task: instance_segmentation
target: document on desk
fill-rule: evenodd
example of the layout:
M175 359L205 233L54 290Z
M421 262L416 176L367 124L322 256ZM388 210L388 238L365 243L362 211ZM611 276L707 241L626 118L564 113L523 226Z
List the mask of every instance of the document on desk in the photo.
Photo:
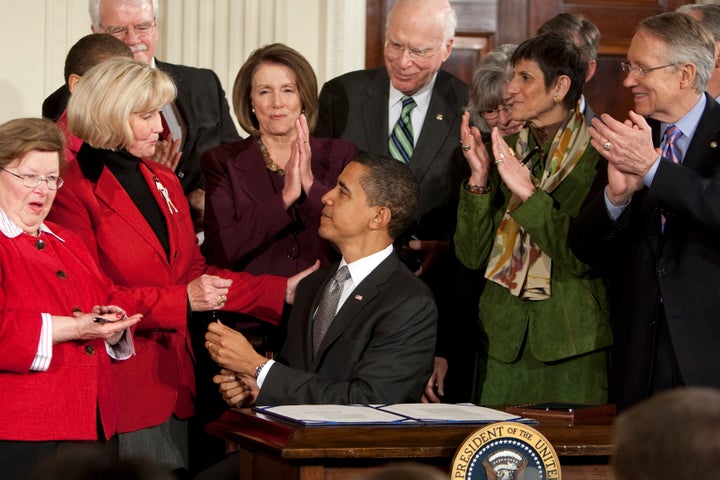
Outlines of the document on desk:
M433 404L411 403L409 404L372 405L367 406L357 405L300 405L266 406L255 407L256 411L269 414L306 425L361 424L434 424L451 423L474 424L484 424L505 421L513 421L525 423L538 423L534 420L525 418L499 410L477 406L473 404Z
M377 407L381 410L403 416L425 424L432 423L451 423L480 424L507 421L513 421L525 423L538 423L533 420L499 410L470 404L416 403L394 404Z
M299 405L267 406L255 407L256 411L273 415L303 424L308 425L353 424L396 424L409 423L413 421L405 417L371 407L360 405L346 405L321 404L317 405Z

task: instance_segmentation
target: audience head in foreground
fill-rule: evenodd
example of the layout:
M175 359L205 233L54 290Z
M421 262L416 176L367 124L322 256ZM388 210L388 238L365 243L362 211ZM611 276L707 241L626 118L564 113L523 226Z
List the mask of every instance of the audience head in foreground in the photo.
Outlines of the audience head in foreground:
M616 480L714 480L720 478L720 390L701 387L685 387L661 392L623 412L614 421L612 467Z

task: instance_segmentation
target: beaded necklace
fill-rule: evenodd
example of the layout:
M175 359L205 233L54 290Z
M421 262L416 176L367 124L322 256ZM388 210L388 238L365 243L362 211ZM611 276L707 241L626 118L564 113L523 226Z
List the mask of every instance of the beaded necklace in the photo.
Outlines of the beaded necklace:
M267 169L272 172L277 174L281 176L285 176L285 170L280 167L270 156L268 151L266 147L262 141L260 136L256 136L259 147L261 153Z

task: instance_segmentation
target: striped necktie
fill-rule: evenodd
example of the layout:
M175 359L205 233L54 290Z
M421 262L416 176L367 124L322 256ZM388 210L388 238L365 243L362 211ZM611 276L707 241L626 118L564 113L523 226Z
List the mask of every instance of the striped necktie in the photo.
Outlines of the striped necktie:
M402 110L399 118L389 138L389 152L391 157L408 164L413 153L414 144L413 137L413 129L410 114L412 110L417 105L412 97L406 96L402 96Z
M664 157L671 159L675 164L681 163L681 154L676 142L684 135L676 125L671 125L666 129L665 136L665 143L662 152ZM666 220L666 216L661 214L661 228L664 233L664 229Z

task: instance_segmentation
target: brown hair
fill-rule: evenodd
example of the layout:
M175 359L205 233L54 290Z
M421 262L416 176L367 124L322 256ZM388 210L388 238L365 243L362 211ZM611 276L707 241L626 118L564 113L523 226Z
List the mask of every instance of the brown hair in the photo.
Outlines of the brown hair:
M15 161L20 160L28 153L32 151L51 152L58 152L61 169L64 164L65 137L61 130L50 120L38 118L21 118L8 121L0 125L0 167L4 168Z
M302 106L308 123L308 127L311 132L316 125L318 113L318 91L316 75L310 63L297 51L281 43L274 43L255 49L240 69L234 82L232 100L235 113L239 123L246 132L252 135L259 135L259 124L256 116L252 111L250 100L253 76L260 65L268 63L280 64L289 68L295 75Z

